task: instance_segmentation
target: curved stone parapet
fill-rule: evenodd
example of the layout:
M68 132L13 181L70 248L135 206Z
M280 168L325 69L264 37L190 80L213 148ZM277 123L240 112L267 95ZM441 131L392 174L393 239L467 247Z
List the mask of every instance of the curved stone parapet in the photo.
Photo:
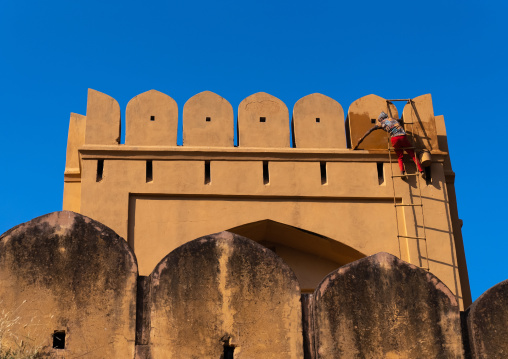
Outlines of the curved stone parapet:
M223 147L234 146L234 120L233 109L230 103L222 97L210 91L204 91L190 98L185 104L183 110L183 146L204 146Z
M469 307L468 324L470 346L473 358L508 358L508 279L491 288L484 293Z
M88 89L85 142L86 144L103 145L116 145L120 143L121 125L121 116L120 107L117 101L113 98L103 93L92 89Z
M419 149L438 150L438 140L431 94L425 94L412 99L413 105L409 103L405 105L402 117L404 121L406 129L408 133L413 132L416 143L416 147Z
M256 147L279 148L290 147L289 116L288 110L285 104L279 99L269 94L263 92L259 92L244 99L240 104L238 108L238 145L242 147Z
M125 143L128 145L170 146L176 146L178 127L178 106L174 99L165 94L155 90L151 90L136 96L129 101L126 108L126 126Z
M348 122L350 135L351 149L357 145L358 141L369 129L375 125L380 113L383 111L393 118L398 118L398 113L396 107L391 103L390 107L385 99L376 95L371 94L354 101L350 106L348 112ZM358 149L388 149L387 137L387 133L381 130L377 130L370 134L360 145Z
M460 322L457 300L450 291L438 278L422 269L402 261L387 253L379 253L344 266L329 274L314 292L314 319L316 358L426 358L463 358Z
M174 250L159 263L150 276L150 348L151 358L221 358L228 352L234 351L234 358L265 358L270 359L303 358L303 342L301 320L300 287L293 272L278 256L268 249L248 239L229 232L222 232L191 241Z
M341 105L336 101L329 97L318 93L314 93L306 96L297 101L293 110L294 147L301 148L347 148L346 142L344 120L344 112Z
M42 216L13 228L0 237L0 300L2 311L2 324L10 323L9 333L2 331L1 348L17 350L22 339L28 349L35 348L45 357L60 357L64 352L66 357L109 358L134 358L135 316L137 266L135 258L126 242L109 228L87 217L72 212L62 211Z

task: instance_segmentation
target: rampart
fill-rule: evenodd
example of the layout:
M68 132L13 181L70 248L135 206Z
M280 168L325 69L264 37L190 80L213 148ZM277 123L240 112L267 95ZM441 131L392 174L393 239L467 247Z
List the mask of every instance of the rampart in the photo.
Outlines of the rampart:
M238 105L237 130L238 146L234 145L235 120L231 104L219 95L206 91L193 96L184 104L181 119L183 126L183 146L177 146L179 113L177 103L166 94L153 90L138 95L128 103L125 113L125 144L119 144L121 118L119 105L113 98L94 90L89 90L86 116L71 114L64 185L64 209L75 211L106 224L126 240L136 255L141 275L149 275L166 254L195 238L227 230L250 238L277 253L297 275L303 293L312 293L325 275L339 267L379 252L386 252L418 267L429 270L442 280L457 298L461 309L471 304L466 265L454 190L454 174L449 160L443 116L434 116L431 95L423 95L408 101L401 116L419 151L426 149L432 157L426 169L429 176L426 182L414 176L416 166L409 160L405 161L409 178L397 178L398 168L394 153L388 150L386 133L376 130L354 151L358 138L372 126L381 111L400 118L394 103L375 95L369 95L352 102L345 116L343 108L337 101L321 94L310 94L295 103L291 117L287 105L270 94L258 93L247 97Z
M457 298L441 280L428 271L403 261L387 253L380 253L351 262L326 274L312 293L301 293L297 276L275 252L249 239L230 232L212 234L187 242L164 257L148 276L137 276L136 257L124 239L102 224L79 214L64 211L49 214L17 226L0 236L0 299L2 314L0 325L0 354L4 354L10 349L38 358L168 358L276 359L369 358L504 358L507 351L506 324L508 309L508 282L503 282L488 290L464 312L460 312Z

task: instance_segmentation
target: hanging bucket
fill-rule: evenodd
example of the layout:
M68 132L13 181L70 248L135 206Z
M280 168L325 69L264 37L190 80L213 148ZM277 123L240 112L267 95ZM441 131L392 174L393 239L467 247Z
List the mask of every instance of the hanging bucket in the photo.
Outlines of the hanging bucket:
M419 155L420 159L420 162L422 166L426 167L430 166L432 161L430 151L426 150L422 150Z

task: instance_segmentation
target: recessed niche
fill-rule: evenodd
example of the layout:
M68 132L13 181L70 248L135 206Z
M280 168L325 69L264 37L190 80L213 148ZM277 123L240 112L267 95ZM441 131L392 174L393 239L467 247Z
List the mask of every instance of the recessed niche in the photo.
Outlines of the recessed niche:
M327 183L327 169L326 162L320 162L320 167L321 179L321 183L322 185L326 185Z
M150 121L155 121L155 116L150 116Z
M266 117L260 117L260 122L266 122Z
M146 183L153 182L153 165L152 160L147 160L146 163Z
M320 123L320 118L316 118L316 123Z
M98 182L102 181L103 177L104 164L104 160L103 159L99 159L98 161L97 159L97 167L96 178L96 182Z
M210 122L211 121L211 117L206 117L206 122Z
M269 172L268 161L263 161L263 183L266 185L270 184L269 183Z
M376 164L377 168L378 182L379 185L382 185L384 182L384 167L382 162L377 162Z
M65 331L63 330L55 330L53 334L53 348L56 349L65 349Z
M204 176L204 183L206 184L210 184L211 182L211 176L210 165L210 161L205 161Z

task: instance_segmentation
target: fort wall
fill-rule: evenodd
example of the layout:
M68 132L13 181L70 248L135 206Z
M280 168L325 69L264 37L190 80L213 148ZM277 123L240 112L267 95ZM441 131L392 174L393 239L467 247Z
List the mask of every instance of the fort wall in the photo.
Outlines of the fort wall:
M403 261L388 253L380 253L355 260L324 275L314 292L301 294L299 280L291 268L276 252L252 240L230 232L212 234L187 242L170 253L157 264L149 276L138 276L135 255L125 240L101 223L76 213L64 211L49 214L17 226L0 236L0 301L2 305L2 320L0 328L0 353L21 348L26 352L50 357L127 358L139 359L204 357L217 358L265 358L318 359L344 357L415 358L500 358L508 349L506 340L507 294L508 282L503 282L488 290L464 312L460 312L458 300L447 286L431 272ZM264 228L277 236L295 233L268 221ZM242 229L256 237L258 227L252 226Z
M397 177L398 167L393 154L387 150L387 137L383 131L376 131L356 150L350 149L383 110L398 118L396 107L379 96L368 95L350 104L346 120L341 104L323 94L312 94L304 97L295 104L290 122L288 107L280 100L266 93L258 93L245 98L238 106L238 146L234 147L234 121L232 107L226 99L207 91L193 96L183 107L183 146L177 146L178 109L175 101L165 94L152 90L135 97L128 104L126 114L126 144L112 141L119 136L120 117L114 99L90 89L86 116L80 117L87 125L76 126L71 120L65 178L64 209L74 210L108 225L125 238L138 257L140 275L148 275L166 254L197 237L226 230L251 231L258 242L272 249L288 263L296 274L304 293L311 293L327 273L354 260L383 251L436 274L453 292L462 308L470 303L469 286L453 186L454 177L446 147L446 134L442 117L434 116L430 94L416 98L404 112L408 118L417 117L412 126L419 149L427 149L433 156L428 170L432 178L427 182L413 176L404 180ZM408 174L416 171L414 164L406 160ZM421 195L424 211L413 205ZM292 240L284 240L288 232L292 232ZM292 136L294 148L289 147Z

